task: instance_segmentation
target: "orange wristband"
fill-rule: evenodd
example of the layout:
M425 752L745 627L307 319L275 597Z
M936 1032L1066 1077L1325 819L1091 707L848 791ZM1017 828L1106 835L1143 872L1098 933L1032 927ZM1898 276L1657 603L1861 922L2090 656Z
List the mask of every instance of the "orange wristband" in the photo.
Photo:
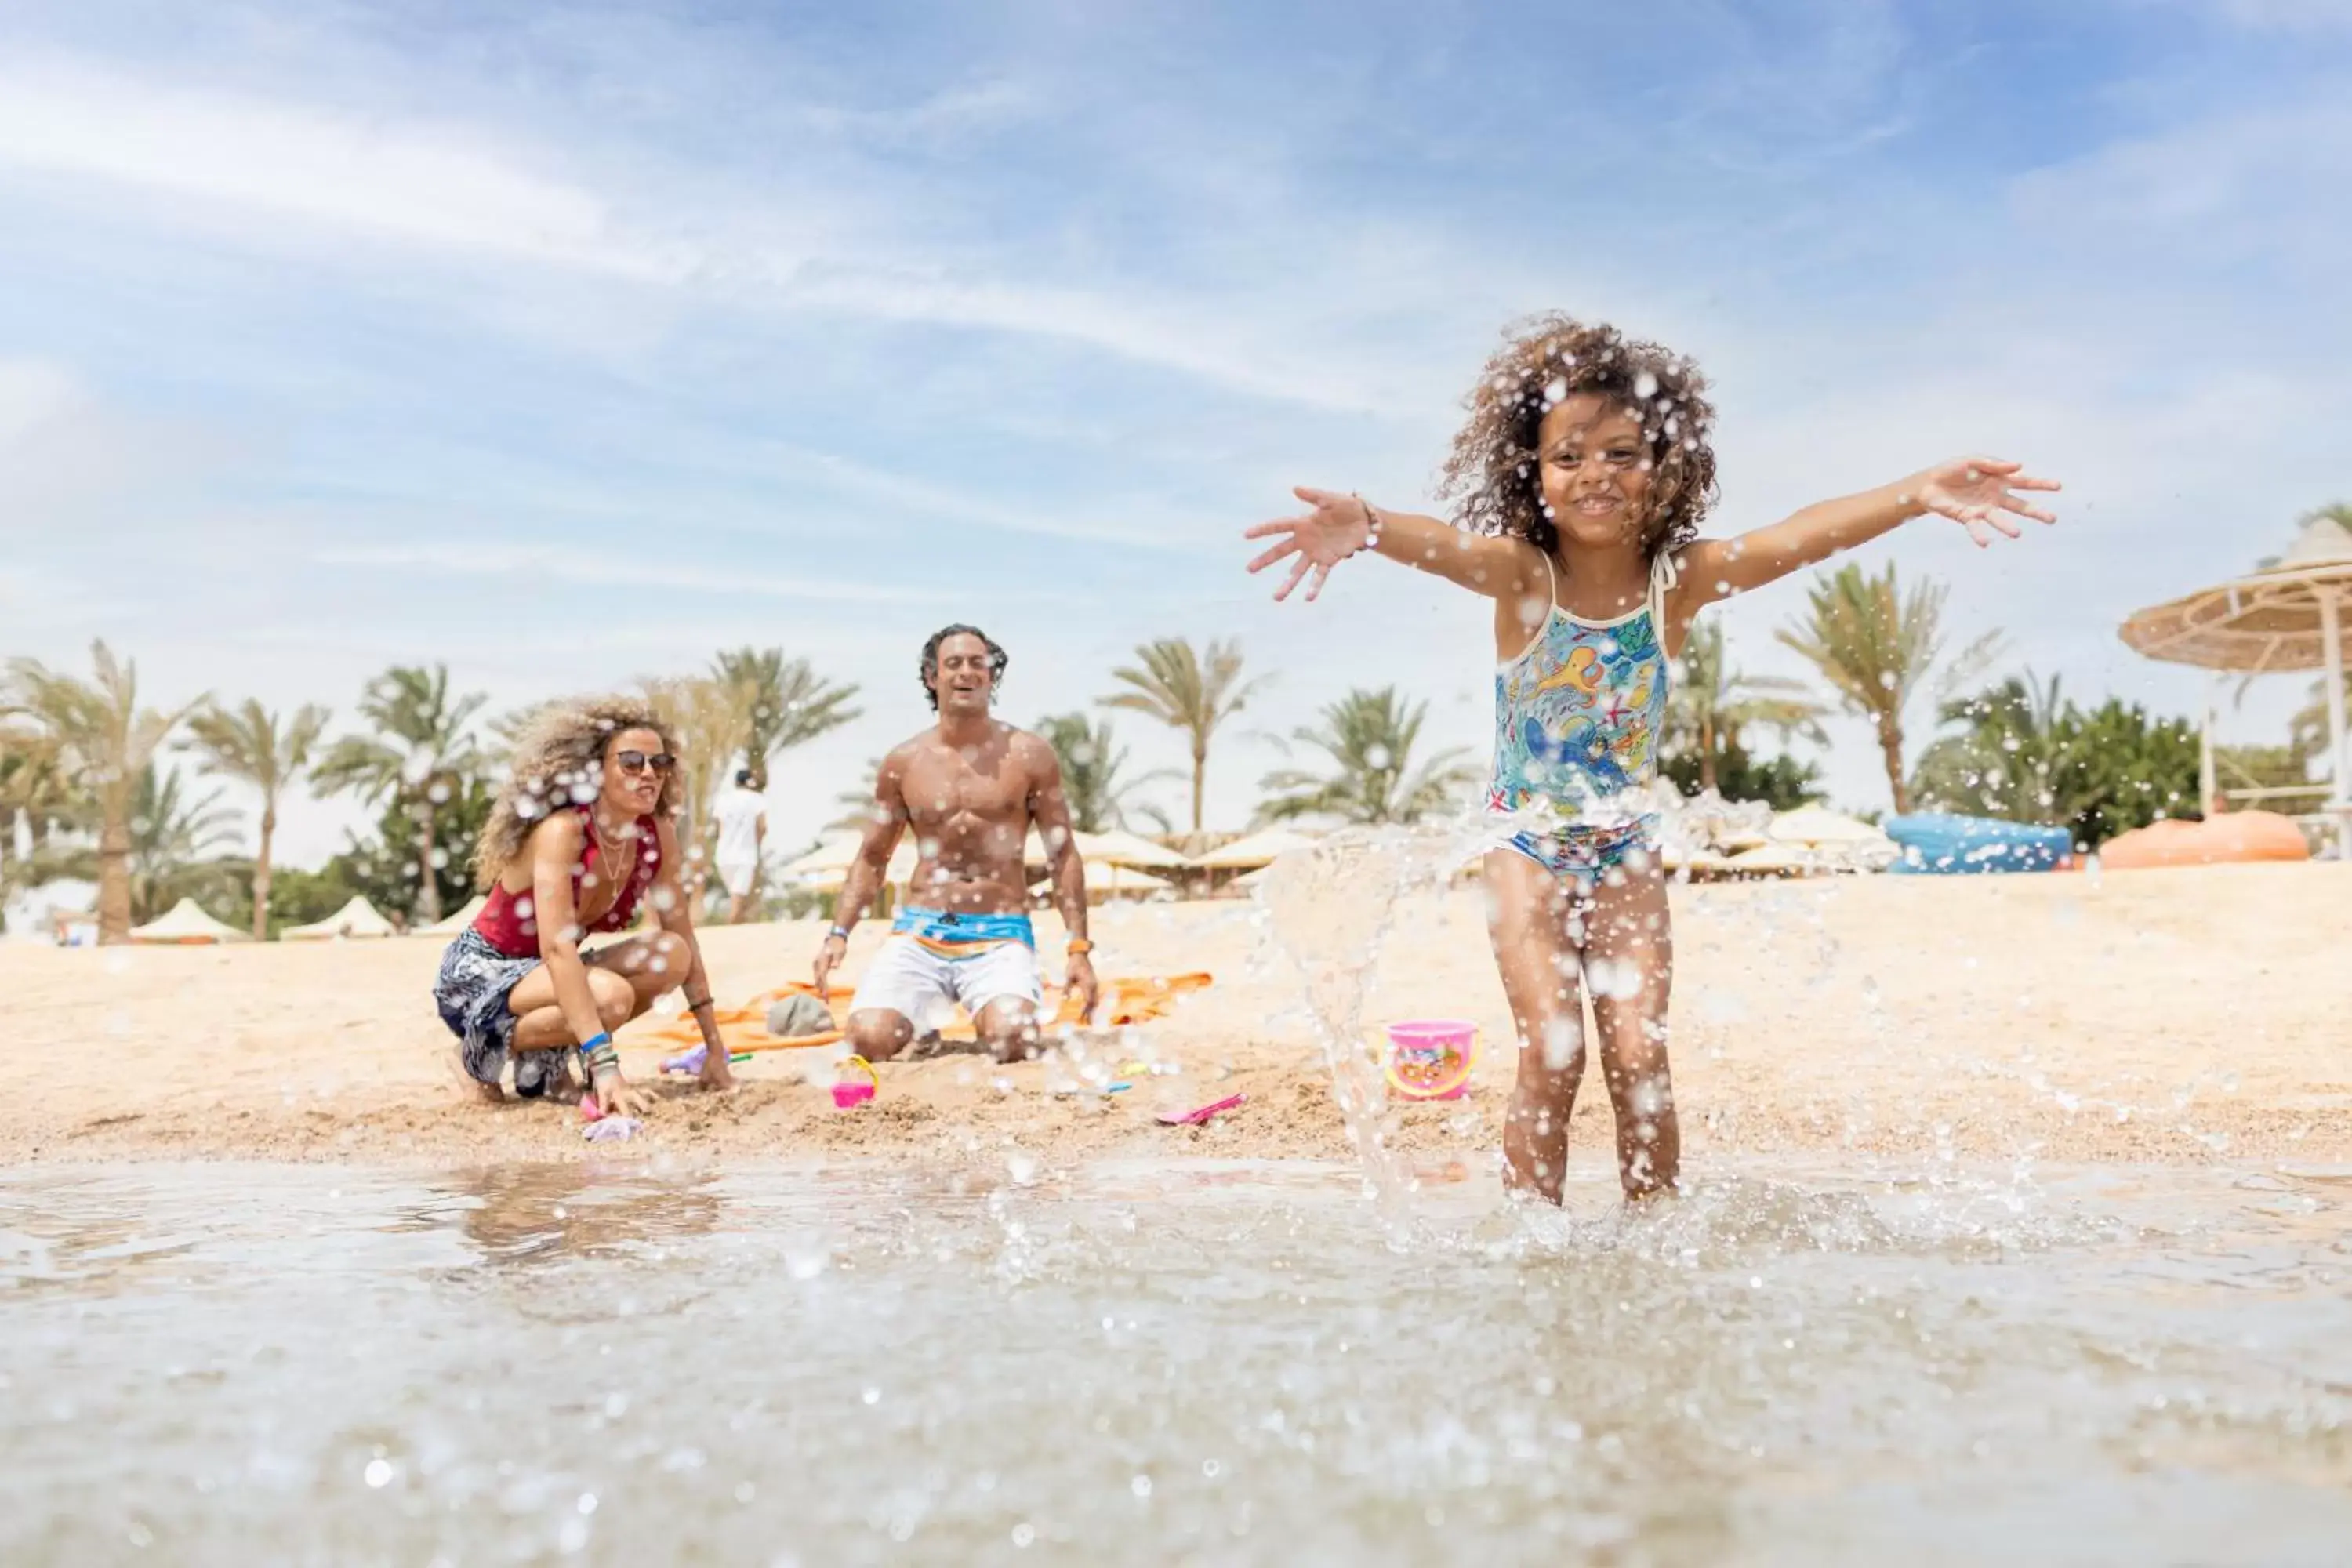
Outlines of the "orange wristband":
M1066 942L1066 955L1080 955L1091 953L1095 945L1089 940L1082 937L1070 939Z

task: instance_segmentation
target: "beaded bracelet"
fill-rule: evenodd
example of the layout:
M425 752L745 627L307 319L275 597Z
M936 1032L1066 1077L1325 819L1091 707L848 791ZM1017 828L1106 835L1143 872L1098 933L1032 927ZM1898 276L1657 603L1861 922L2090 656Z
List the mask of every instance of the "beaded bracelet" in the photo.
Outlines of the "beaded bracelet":
M1364 542L1349 553L1349 559L1366 551L1377 551L1384 521L1378 510L1358 494L1351 493L1352 499L1356 500L1366 515L1367 533Z

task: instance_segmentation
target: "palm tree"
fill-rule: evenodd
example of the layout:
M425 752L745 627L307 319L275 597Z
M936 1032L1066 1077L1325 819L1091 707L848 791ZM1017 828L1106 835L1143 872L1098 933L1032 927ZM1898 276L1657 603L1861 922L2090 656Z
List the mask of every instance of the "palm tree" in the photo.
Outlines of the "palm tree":
M644 679L639 684L670 729L677 757L680 797L688 823L684 837L694 867L705 865L715 849L713 807L721 781L746 752L753 730L754 694L750 688L713 676Z
M1833 574L1818 574L1810 591L1810 618L1780 630L1777 639L1811 663L1850 711L1873 722L1897 815L1912 809L1903 761L1905 709L1936 667L1944 647L1942 611L1948 590L1941 584L1923 583L1904 595L1891 562L1881 575L1867 576L1852 563ZM1997 633L1989 633L1957 656L1944 673L1945 685L1972 676L1990 657L2000 638Z
M46 749L68 788L93 806L99 835L95 860L100 942L126 941L131 921L131 872L132 806L141 774L178 724L205 699L168 712L138 707L135 661L118 661L102 639L92 643L93 679L87 680L50 669L36 658L17 658L8 664L5 703Z
M451 699L446 665L394 668L368 683L357 710L374 732L339 739L311 770L313 784L323 792L351 791L371 805L389 802L404 805L416 827L417 913L421 924L436 923L443 914L435 868L435 828L437 808L456 796L466 776L482 764L482 754L467 726L487 700L479 692Z
M1112 670L1113 678L1129 689L1100 700L1105 706L1143 713L1189 736L1192 763L1192 829L1197 835L1202 827L1206 762L1213 731L1240 710L1265 678L1242 681L1243 656L1237 641L1210 641L1203 657L1186 638L1165 638L1137 647L1136 655L1141 668L1123 667Z
M1295 730L1293 739L1323 752L1331 761L1330 772L1318 774L1296 769L1277 770L1263 778L1260 788L1276 793L1259 807L1260 819L1274 821L1327 816L1365 826L1411 823L1444 807L1478 775L1463 761L1463 748L1450 748L1414 769L1410 761L1424 721L1427 703L1402 704L1393 686L1374 690L1358 688L1323 710L1319 725Z
M280 715L250 698L235 710L214 705L194 715L188 723L192 738L183 748L199 752L205 771L249 784L261 795L261 812L252 879L253 934L257 941L266 938L272 869L272 847L281 792L302 778L330 713L324 707L307 703L281 728Z
M0 906L46 878L37 870L42 852L54 828L73 824L78 803L61 767L57 749L47 737L29 726L0 721ZM16 856L16 824L23 821L31 856Z
M1161 778L1175 776L1174 770L1160 769L1133 779L1119 776L1129 759L1128 749L1118 746L1108 720L1091 721L1082 711L1040 718L1035 728L1055 752L1074 827L1080 832L1096 833L1126 826L1129 810L1158 817L1164 826L1165 816L1150 805L1129 807L1129 798L1135 789Z
M1777 731L1784 742L1799 734L1820 744L1827 742L1818 721L1827 710L1806 694L1802 683L1787 678L1748 676L1728 667L1724 632L1718 622L1692 629L1671 688L1666 724L1668 750L1696 753L1700 789L1717 788L1717 761L1725 752L1739 749L1745 728L1758 724Z
M741 690L746 696L748 731L742 746L743 765L764 779L768 763L778 754L861 717L860 710L848 706L859 689L854 684L834 683L818 677L804 658L787 659L780 647L759 649L747 647L720 652L713 660L711 676Z

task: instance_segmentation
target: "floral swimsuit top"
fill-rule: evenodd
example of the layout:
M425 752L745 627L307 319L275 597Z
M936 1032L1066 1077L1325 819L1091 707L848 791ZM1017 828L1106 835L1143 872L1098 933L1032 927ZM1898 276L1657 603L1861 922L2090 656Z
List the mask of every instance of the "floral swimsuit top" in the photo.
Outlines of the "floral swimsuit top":
M1576 617L1557 605L1557 568L1545 557L1553 592L1548 619L1519 655L1496 668L1496 742L1488 810L1502 815L1547 802L1558 823L1547 832L1517 834L1510 845L1558 872L1606 870L1633 845L1653 842L1658 820L1648 788L1658 773L1656 748L1666 713L1669 673L1663 638L1665 595L1679 577L1675 561L1663 551L1654 560L1646 602L1629 614L1601 623Z

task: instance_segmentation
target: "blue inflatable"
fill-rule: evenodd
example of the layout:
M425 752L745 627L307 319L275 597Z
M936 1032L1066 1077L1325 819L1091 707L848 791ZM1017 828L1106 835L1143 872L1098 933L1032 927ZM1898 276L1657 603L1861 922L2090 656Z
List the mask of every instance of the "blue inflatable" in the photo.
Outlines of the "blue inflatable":
M2074 846L2066 828L1941 814L1917 814L1890 818L1880 826L1901 850L1901 856L1888 869L1901 874L1979 874L2048 871L2065 864Z

